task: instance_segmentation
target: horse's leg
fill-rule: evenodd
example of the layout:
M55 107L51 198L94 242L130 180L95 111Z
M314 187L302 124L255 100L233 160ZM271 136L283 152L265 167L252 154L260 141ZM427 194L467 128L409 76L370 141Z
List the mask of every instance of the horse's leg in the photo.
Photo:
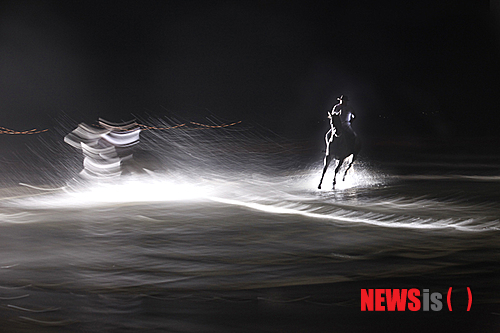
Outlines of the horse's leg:
M326 155L324 161L324 167L322 173L322 174L318 187L318 189L321 189L322 182L325 174L331 161L331 157L330 155Z
M355 159L357 155L355 154L354 153L351 161L346 169L344 173L343 180L344 182L345 180L345 178L347 173L352 166Z
M335 172L333 182L333 187L335 187L336 183L336 178L337 174L340 170L340 169L343 164L344 160L340 160L339 159L338 164L335 169Z
M361 149L362 145L361 140L360 142L359 137L355 136L354 150L352 154L352 159L349 164L345 171L343 178L343 181L345 181L345 178L347 173L352 166L358 155Z

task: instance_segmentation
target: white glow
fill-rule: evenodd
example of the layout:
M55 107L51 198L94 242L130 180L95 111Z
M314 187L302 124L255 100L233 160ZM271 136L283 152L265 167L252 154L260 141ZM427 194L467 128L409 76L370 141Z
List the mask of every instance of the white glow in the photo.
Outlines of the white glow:
M271 177L255 175L237 175L206 179L180 176L171 174L151 174L147 176L132 176L111 182L103 182L48 190L44 188L29 186L34 189L43 190L46 194L38 194L13 198L10 204L19 207L36 207L37 213L30 213L17 214L11 211L2 215L1 223L31 223L44 219L45 214L40 214L40 209L48 209L47 213L51 216L51 209L71 209L75 208L92 209L101 207L119 210L122 206L138 204L137 209L144 212L154 208L147 204L166 202L203 202L209 214L215 211L226 211L219 204L239 207L275 215L293 215L342 225L361 224L392 228L425 229L451 229L474 232L492 230L498 230L498 220L480 223L474 218L465 220L461 218L433 218L413 214L424 203L428 208L433 201L425 202L421 200L410 205L400 200L382 203L366 201L359 203L349 200L338 203L335 191L324 190L326 195L319 195L312 185L317 185L318 172L310 171L305 173L298 173L293 176ZM346 182L346 186L371 186L380 181L368 171L357 170L350 176L352 181ZM391 214L379 213L371 208L381 206L388 207ZM457 206L452 211L460 210L469 211L471 207ZM205 204L214 202L213 209ZM437 210L442 211L440 204L436 203ZM369 211L357 209L361 205ZM62 191L57 194L53 191Z
M389 221L383 221L374 219L360 218L338 215L321 214L299 209L296 209L271 205L266 205L253 202L245 202L237 200L212 197L211 200L221 203L249 208L255 210L273 214L285 214L298 215L310 218L318 219L331 220L338 222L351 223L358 223L391 228L426 229L441 229L450 228L463 231L477 231L475 232L486 231L482 228L475 228L468 225L472 220L465 221L460 224L453 224L446 220L439 221L432 223L427 223L430 221L422 220L418 220L405 222Z
M345 164L337 175L335 189L332 185L335 165L333 161L325 176L322 186L322 191L340 190L344 190L357 187L368 187L383 183L383 176L371 173L370 171L358 166L355 162L346 175L345 180L341 180L344 174ZM317 188L321 174L321 170L318 169L309 179L308 186L312 188Z
M113 204L145 203L149 203L173 201L187 201L204 199L210 195L210 187L205 184L200 185L192 181L185 181L178 179L167 180L154 177L131 177L128 179L118 179L108 182L94 183L89 185L71 186L65 187L63 193L33 197L28 197L19 201L18 204L23 205L32 206L36 200L36 206L40 208L57 208L90 207Z
M79 202L96 203L115 203L138 202L184 201L189 200L198 199L206 196L206 191L189 183L179 183L164 181L155 182L135 180L131 180L118 184L106 184L94 186L86 190L75 192L69 192L67 196Z

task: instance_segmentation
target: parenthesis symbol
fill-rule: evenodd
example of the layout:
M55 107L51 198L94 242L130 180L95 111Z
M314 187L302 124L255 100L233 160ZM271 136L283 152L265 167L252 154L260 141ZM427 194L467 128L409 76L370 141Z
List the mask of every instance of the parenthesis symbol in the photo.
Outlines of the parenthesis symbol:
M450 287L447 294L447 302L449 310L450 311L452 311L451 300L451 295L452 287Z
M467 311L471 311L470 310L472 303L472 295L471 291L469 287L467 287L468 295L468 304Z

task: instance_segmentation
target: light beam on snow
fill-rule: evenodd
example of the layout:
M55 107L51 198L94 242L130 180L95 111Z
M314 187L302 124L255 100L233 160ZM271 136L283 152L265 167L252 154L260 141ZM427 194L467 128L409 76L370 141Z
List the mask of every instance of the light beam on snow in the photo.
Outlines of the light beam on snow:
M78 202L93 203L118 203L141 202L183 201L187 201L202 198L207 194L203 189L198 187L193 184L185 183L181 184L167 181L153 182L147 182L136 180L132 180L119 184L109 184L95 185L82 191L68 193L68 197Z
M216 202L244 207L272 214L283 214L304 216L309 218L331 220L338 222L351 223L358 223L393 228L424 229L439 229L450 228L462 231L485 231L485 228L475 228L466 222L473 222L472 220L463 222L459 224L452 223L448 220L437 221L430 219L426 220L422 219L409 220L405 222L387 221L383 221L375 219L368 219L336 215L320 214L304 210L256 203L215 197L211 197L210 199Z

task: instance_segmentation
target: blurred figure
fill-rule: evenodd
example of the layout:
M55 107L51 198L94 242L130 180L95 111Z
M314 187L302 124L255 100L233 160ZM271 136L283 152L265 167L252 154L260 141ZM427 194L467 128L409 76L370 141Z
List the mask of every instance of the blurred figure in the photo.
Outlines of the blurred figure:
M74 130L65 137L64 141L74 147L81 150L84 156L83 169L80 173L80 176L85 179L110 179L118 177L122 175L128 164L132 162L134 146L138 145L141 129L137 123L133 121L118 124L99 119L99 124L101 128L95 128L82 123Z

